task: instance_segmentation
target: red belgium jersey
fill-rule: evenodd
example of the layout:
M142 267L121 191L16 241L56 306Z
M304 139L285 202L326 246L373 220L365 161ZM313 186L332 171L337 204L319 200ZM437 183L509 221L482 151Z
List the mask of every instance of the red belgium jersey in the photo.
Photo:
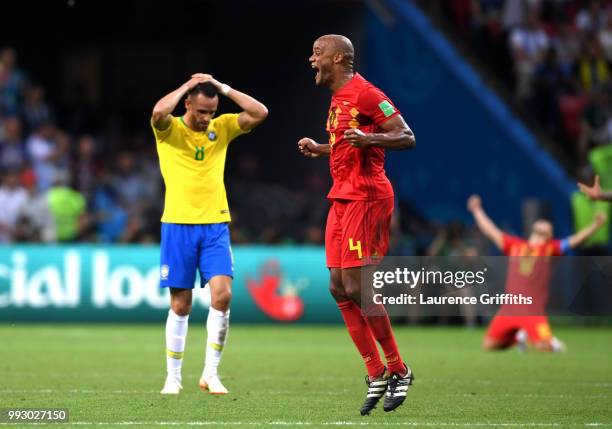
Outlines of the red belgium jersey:
M530 245L526 239L504 234L502 252L509 257L506 286L506 293L513 294L521 294L533 297L533 304L514 311L523 315L544 315L548 298L548 289L552 271L552 265L551 256L559 256L563 254L561 240L551 240L540 245ZM504 314L512 312L510 307L502 306L499 314Z
M385 154L383 148L370 148L366 149L353 147L344 139L344 131L353 128L357 128L365 133L373 133L382 132L381 126L388 120L400 113L383 92L364 79L359 73L355 73L352 79L334 93L331 100L326 129L329 134L329 143L331 147L330 160L330 171L334 182L328 195L328 199L357 200L375 200L393 197L393 189L384 171Z

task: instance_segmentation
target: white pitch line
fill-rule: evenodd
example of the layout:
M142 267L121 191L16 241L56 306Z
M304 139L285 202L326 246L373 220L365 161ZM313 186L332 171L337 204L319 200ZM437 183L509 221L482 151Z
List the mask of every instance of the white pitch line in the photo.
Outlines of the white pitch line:
M46 393L51 394L64 393L87 394L107 393L118 394L158 393L158 390L104 390L82 389L69 389L65 390L51 389L40 389L36 390L20 389L15 390L9 389L0 390L0 394L3 393Z
M468 397L473 398L479 396L504 397L512 397L533 398L552 399L556 398L563 399L606 399L612 396L607 394L597 395L585 395L563 394L519 394L507 393L503 394L495 393L484 393L480 392L476 394L472 394L466 393L462 394L463 397ZM456 396L459 394L446 394L446 396Z
M552 380L501 380L479 379L451 379L425 378L421 375L420 383L464 384L499 385L548 385L565 384L568 382L564 379ZM49 375L64 379L68 376L95 378L101 377L108 378L108 373L97 373L93 372L85 374L65 373L46 373ZM310 376L309 380L330 382L331 381L350 383L355 378L348 376L327 376L323 377L317 376ZM248 377L253 380L266 381L291 380L295 381L295 376L285 376L255 375ZM591 382L587 381L577 381L572 384L578 386L612 388L612 381L606 381L602 382L596 381ZM16 375L38 377L40 374L20 372L22 373L11 373L11 375Z
M157 394L159 390L105 390L83 389L69 389L65 390L55 389L1 389L0 394L32 393L37 394L131 394ZM612 396L607 394L584 395L568 394L533 394L527 393L523 394L519 393L496 393L480 392L475 394L459 393L447 393L443 396L452 397L462 396L471 398L481 396L512 397L533 398L552 399L556 398L563 399L606 399ZM294 393L293 391L266 391L266 394L279 395L284 395ZM348 388L332 392L332 394L352 392Z

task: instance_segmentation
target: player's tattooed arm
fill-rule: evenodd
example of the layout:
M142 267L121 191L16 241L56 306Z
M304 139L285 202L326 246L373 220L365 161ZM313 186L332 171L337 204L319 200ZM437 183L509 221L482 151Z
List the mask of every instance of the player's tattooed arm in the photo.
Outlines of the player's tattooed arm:
M386 121L382 126L383 133L364 133L358 129L349 129L344 134L345 139L353 146L358 148L377 147L394 150L400 150L414 148L416 145L415 135L401 115L397 115Z
M595 218L591 224L567 238L570 248L574 249L574 248L578 247L591 236L606 222L607 218L606 213L600 212L596 214Z
M328 144L320 144L309 138L305 137L298 141L298 149L304 156L313 158L323 156L329 156L332 147Z
M595 176L595 181L593 186L588 186L582 183L578 183L579 189L592 200L608 201L612 201L612 191L602 191L600 183L600 179L599 176Z
M171 120L170 114L172 113L180 101L187 93L187 92L198 84L206 81L201 77L193 77L177 89L166 95L156 103L153 109L151 121L156 129L161 130L165 130L170 126Z
M482 207L481 200L478 195L473 195L468 199L467 208L472 214L480 231L496 245L499 249L503 249L503 233L492 220L491 220Z
M220 82L208 74L197 73L191 76L201 78L212 83L217 88L218 92L229 98L239 106L243 110L238 117L238 123L241 129L245 131L250 131L264 121L268 115L268 110L266 106L254 98L227 85Z

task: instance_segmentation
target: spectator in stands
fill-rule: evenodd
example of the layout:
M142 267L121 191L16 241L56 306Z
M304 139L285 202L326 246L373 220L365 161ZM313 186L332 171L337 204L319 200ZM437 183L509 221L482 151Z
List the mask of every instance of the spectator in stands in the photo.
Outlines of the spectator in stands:
M439 258L432 261L434 265L443 265L439 268L455 270L463 270L470 266L470 263L478 254L476 247L470 242L465 226L459 221L455 220L440 229L435 238L426 251L426 255ZM477 323L477 318L474 306L460 306L459 309L464 320L465 325L469 327L475 327ZM466 297L469 296L474 296L473 288L462 288L453 292L457 295ZM443 320L447 318L449 314L443 314Z
M534 95L531 103L538 119L550 131L555 133L560 131L561 115L559 107L559 94L564 84L565 78L558 60L556 49L550 47L547 51L544 61L537 66L534 77Z
M133 153L126 151L122 151L118 156L116 160L116 170L112 180L113 186L119 198L120 203L129 211L138 211L141 205L145 202L146 196L142 193L146 187L144 181L140 175L140 171L137 165Z
M86 205L85 198L78 192L70 188L68 185L70 181L69 174L65 171L57 171L54 177L53 187L47 192L47 199L54 221L56 234L58 242L73 242L78 240L83 232L87 230L89 222L89 218L86 212Z
M23 114L28 130L34 130L44 123L48 123L52 121L52 114L51 109L45 100L45 91L43 87L39 85L32 85L25 91L25 103L23 107Z
M591 35L585 40L584 44L583 53L578 62L578 74L582 88L587 92L589 92L603 86L608 82L610 75L609 67L598 39L595 35Z
M509 32L517 28L524 26L526 17L528 16L530 10L538 10L540 6L541 0L512 0L510 1L506 0L503 7L502 14L502 22L505 29Z
M606 59L609 64L612 64L612 13L608 13L606 19L606 25L599 31L598 35L599 41L603 50Z
M120 205L114 188L111 184L112 178L110 170L102 164L96 175L96 187L93 194L92 204L93 210L93 217L96 223L96 227L99 241L106 242L113 242L119 240L128 222L128 216L126 212Z
M601 0L591 0L589 3L587 8L580 10L575 19L575 26L581 31L585 33L596 33L605 26L607 12L603 6Z
M579 35L575 31L571 24L567 22L561 22L556 36L553 38L552 43L557 53L560 67L563 75L569 78L574 74L576 62L577 62L581 49L581 43Z
M612 142L612 111L610 103L610 89L606 88L605 90L595 91L592 96L592 100L583 112L583 116L581 124L581 133L578 145L578 152L580 165L583 166L587 164L587 156L588 150L594 146L607 144Z
M534 73L536 69L543 61L550 42L546 33L542 28L536 9L531 9L529 13L526 25L519 27L512 31L510 38L510 45L515 68L516 88L516 94L519 100L527 100L531 94Z
M13 115L20 114L23 101L23 97L27 84L27 76L22 70L17 67L17 55L14 49L10 48L5 48L0 51L0 115Z
M110 180L116 200L128 216L118 240L124 243L134 243L146 241L148 236L159 233L159 214L161 209L160 202L164 199L160 197L160 190L159 175L152 176L151 171L158 171L156 154L150 152L150 145L145 145L136 136L132 140L133 147L142 147L138 152L138 159L136 159L135 152L124 151L119 154L116 160L116 168Z
M86 134L80 137L77 144L76 155L73 165L74 188L84 196L90 205L96 185L96 173L97 169L96 160L96 142L93 136Z
M55 224L46 194L42 194L38 192L36 184L36 178L33 170L29 169L23 172L21 176L21 181L28 193L27 198L19 209L17 217L15 241L20 242L29 242L33 243L37 242L48 243L54 242L56 238L55 231Z
M69 139L67 135L56 128L53 124L47 122L41 124L28 139L26 143L26 150L35 172L39 191L43 192L47 190L52 186L55 174L68 174L68 169L69 165L68 154Z
M22 136L22 123L18 116L10 116L4 120L4 136L0 140L0 169L3 170L10 169L15 170L19 170L25 167L27 163L27 157Z
M19 209L27 199L27 191L20 185L19 178L19 174L17 170L7 170L3 172L0 190L0 243L8 243L13 241L15 235L15 231Z

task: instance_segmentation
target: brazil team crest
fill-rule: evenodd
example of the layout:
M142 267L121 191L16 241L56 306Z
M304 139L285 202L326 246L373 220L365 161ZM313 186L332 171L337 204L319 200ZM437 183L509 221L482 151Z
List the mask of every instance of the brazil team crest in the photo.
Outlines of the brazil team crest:
M208 139L211 141L215 141L217 139L217 135L214 131L210 131L209 133L208 131Z
M160 268L160 276L162 280L166 280L168 279L169 271L169 266L164 264Z

